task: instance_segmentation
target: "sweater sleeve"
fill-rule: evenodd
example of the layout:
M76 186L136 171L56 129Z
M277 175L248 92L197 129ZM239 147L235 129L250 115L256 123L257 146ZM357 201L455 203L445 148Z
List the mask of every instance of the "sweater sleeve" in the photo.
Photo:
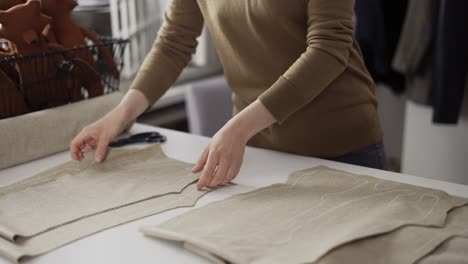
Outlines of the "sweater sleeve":
M151 105L162 96L176 80L185 66L189 63L198 43L196 39L201 33L203 26L203 17L198 5L195 0L170 0L166 9L164 16L164 21L152 48L146 57L132 85L132 89L140 90L147 98Z
M288 117L313 100L317 96L346 69L353 43L353 32L354 28L353 13L355 0L306 0L307 18L306 50L274 84L258 97L259 99L276 119L279 124L283 123Z

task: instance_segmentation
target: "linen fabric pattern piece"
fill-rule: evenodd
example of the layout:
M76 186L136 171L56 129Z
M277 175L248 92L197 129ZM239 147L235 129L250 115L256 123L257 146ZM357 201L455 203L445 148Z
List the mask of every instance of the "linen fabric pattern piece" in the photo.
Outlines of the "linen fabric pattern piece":
M317 262L317 264L363 263L369 262L371 259L373 264L408 263L415 263L420 259L431 254L436 248L457 236L468 234L468 206L458 207L449 212L446 223L443 227L405 226L391 233L369 238L346 244L335 249L330 252ZM468 257L465 253L466 261ZM466 246L465 252L468 250Z
M179 192L184 188L198 179L200 175L191 173L192 164L186 163L168 158L162 151L160 145L156 144L141 150L131 150L111 151L106 162L96 164L90 154L83 162L72 161L51 169L32 178L0 189L0 236L13 242L17 239L31 237L77 220L134 203L166 194Z
M468 259L468 232L463 236L458 236L448 240L438 248L431 254L428 255L418 262L418 264L466 264Z
M360 175L356 175L323 167L317 167L290 174L287 184L277 184L251 192L233 196L223 201L213 203L201 208L195 209L155 227L143 227L142 232L149 236L163 239L183 242L193 246L198 252L202 250L231 263L309 263L314 262L338 246L360 239L387 233L408 225L415 225L441 227L445 225L447 212L453 208L466 204L468 200L448 195L446 192ZM205 225L208 220L211 225Z
M196 184L191 184L184 189L181 193L172 193L125 206L88 217L76 221L56 228L36 236L13 243L0 237L0 255L14 262L20 262L45 253L64 245L79 239L109 228L128 222L148 216L165 212L165 211L183 207L190 207L195 205L196 201L210 191L196 191Z

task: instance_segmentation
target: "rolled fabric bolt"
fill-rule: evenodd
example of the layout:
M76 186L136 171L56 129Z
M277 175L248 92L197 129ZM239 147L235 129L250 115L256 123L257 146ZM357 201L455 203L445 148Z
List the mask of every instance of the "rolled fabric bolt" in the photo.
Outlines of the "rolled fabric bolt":
M123 97L122 93L116 92L111 94L102 96L79 102L11 118L0 120L0 169L9 167L59 152L67 150L71 141L79 132L85 126L97 120L117 106Z

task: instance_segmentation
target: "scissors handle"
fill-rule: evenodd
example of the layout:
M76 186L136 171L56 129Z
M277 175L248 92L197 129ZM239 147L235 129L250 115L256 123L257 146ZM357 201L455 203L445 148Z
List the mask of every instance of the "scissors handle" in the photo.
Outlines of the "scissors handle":
M166 142L167 138L163 135L157 132L147 132L145 133L141 133L130 136L126 138L120 139L109 144L109 147L120 147L131 144L138 143L153 143L158 142L162 143Z
M161 134L158 132L143 132L145 133L140 133L129 136L128 138L133 140L144 139L149 137L154 138L161 137Z

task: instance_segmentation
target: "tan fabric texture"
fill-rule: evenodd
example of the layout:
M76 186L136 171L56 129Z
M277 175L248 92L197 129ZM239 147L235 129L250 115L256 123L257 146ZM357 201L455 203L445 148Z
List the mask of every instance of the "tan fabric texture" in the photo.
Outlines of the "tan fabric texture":
M164 212L173 209L183 207L189 207L195 205L196 201L209 191L197 191L195 184L191 184L180 193L173 193L154 198L149 199L91 216L56 228L31 238L12 243L4 239L0 238L0 255L14 262L19 262L42 254L81 238L112 227L131 221L148 216Z
M442 227L405 226L391 233L357 241L339 247L331 251L317 262L317 264L365 263L368 263L371 259L373 264L413 263L429 254L446 241L463 234L468 234L468 205L454 209L448 213L446 224ZM464 255L467 257L464 261L468 261L468 255ZM468 251L468 246L465 250Z
M293 0L283 1L261 0L254 1L210 0L170 0L165 13L165 19L152 49L143 64L131 88L142 91L151 103L160 98L174 82L184 67L189 63L197 45L196 39L205 23L211 35L223 66L227 81L234 93L234 104L236 114L258 98L276 119L278 123L256 135L249 143L254 146L311 156L334 157L369 146L383 138L377 108L374 83L365 66L361 52L353 36L354 27L353 14L355 0Z
M464 237L455 237L447 241L438 248L431 254L427 256L418 262L418 264L464 264L468 263L468 233L466 233Z
M131 150L111 151L105 163L95 163L91 154L82 162L72 161L51 169L32 178L0 189L0 236L11 241L23 237L30 237L82 218L162 195L179 192L189 184L197 180L200 175L191 173L192 164L186 163L168 158L163 154L159 143L141 150Z
M103 96L63 106L32 113L16 117L0 120L0 169L9 167L65 150L68 148L73 137L77 135L82 128L100 118L116 106L118 105L122 98L122 94L118 93Z
M356 175L323 167L317 167L291 174L286 184L277 184L248 193L234 196L223 201L216 202L174 218L156 227L145 227L141 230L146 235L163 239L185 242L232 263L308 263L316 261L332 249L355 240L386 233L407 225L444 226L448 210L466 204L468 200L451 196L444 192L375 178L370 176Z

